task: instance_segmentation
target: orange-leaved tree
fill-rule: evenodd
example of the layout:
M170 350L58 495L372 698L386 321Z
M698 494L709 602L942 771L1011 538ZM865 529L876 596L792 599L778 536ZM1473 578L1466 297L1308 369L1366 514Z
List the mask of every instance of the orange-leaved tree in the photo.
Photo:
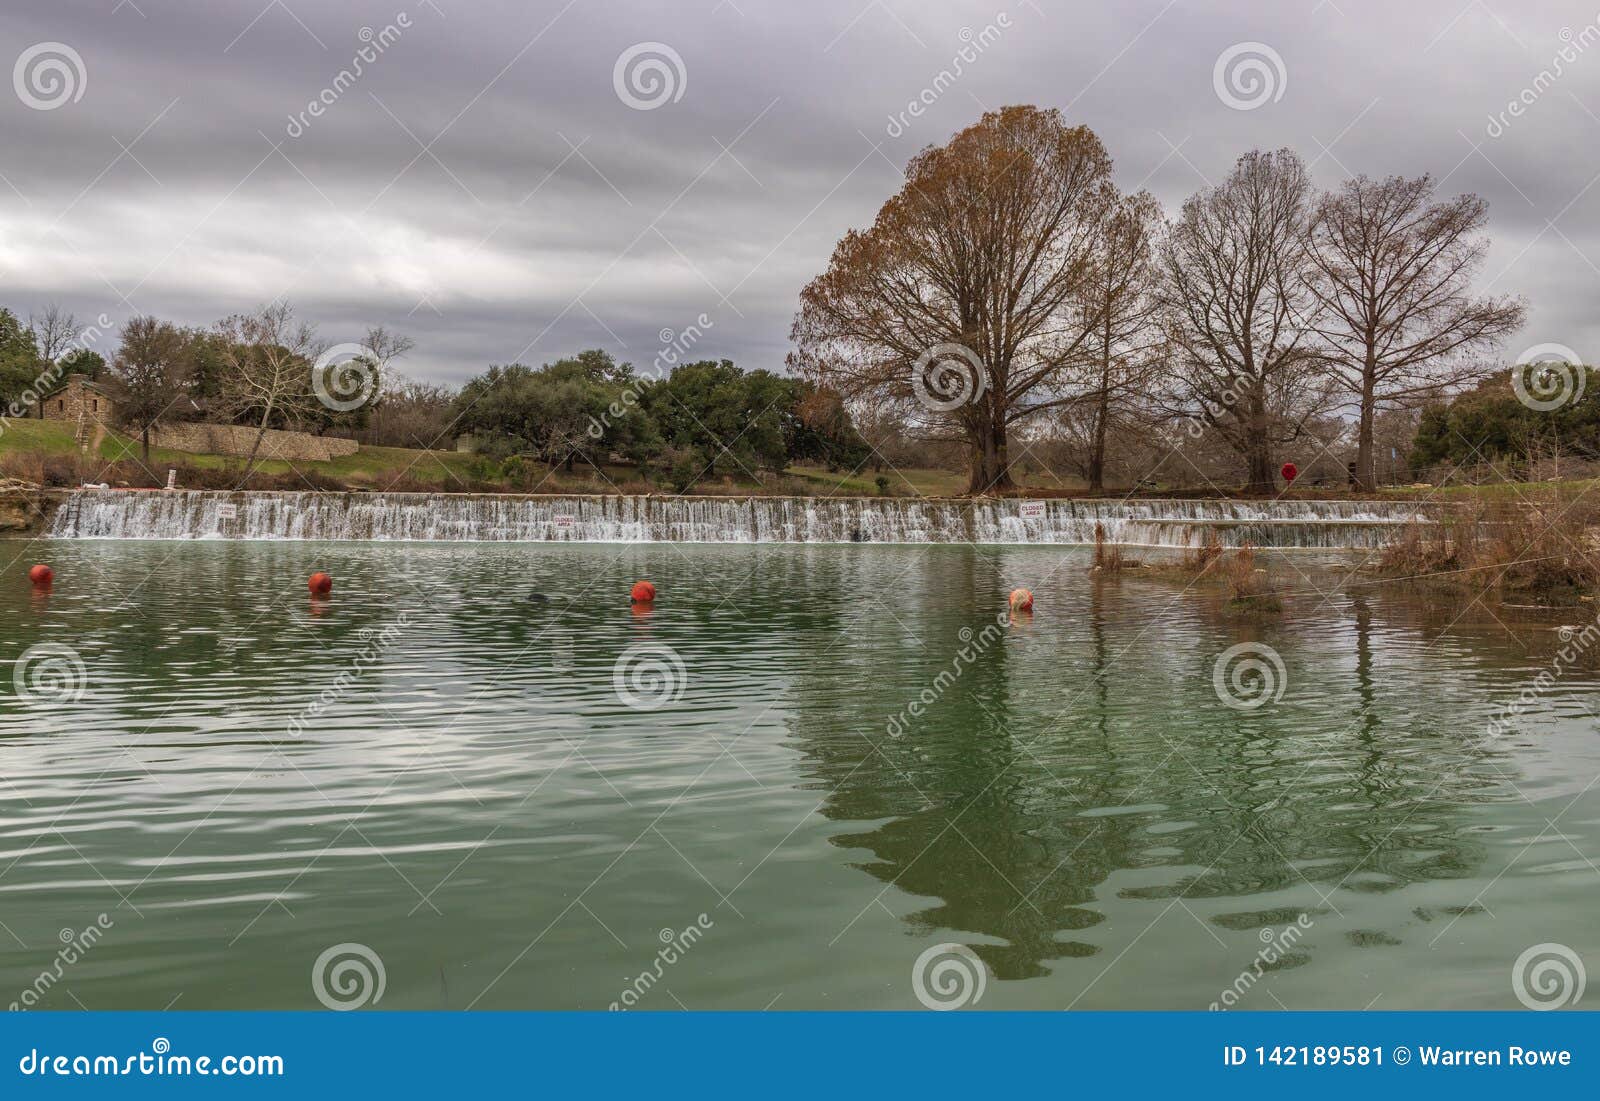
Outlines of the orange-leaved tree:
M1088 128L1067 125L1059 111L1016 105L988 113L942 146L928 147L909 163L903 188L883 205L870 229L849 231L836 247L827 270L805 286L793 328L795 370L847 398L895 402L909 425L927 438L960 439L971 450L970 494L1011 489L1008 435L1021 421L1082 398L1078 382L1097 318L1081 311L1081 292L1092 268L1097 228L1116 203L1109 156Z

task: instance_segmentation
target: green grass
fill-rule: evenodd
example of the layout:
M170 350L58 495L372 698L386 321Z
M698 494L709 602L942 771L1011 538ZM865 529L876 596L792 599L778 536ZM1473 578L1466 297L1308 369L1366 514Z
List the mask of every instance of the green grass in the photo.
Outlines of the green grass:
M456 452L362 445L356 453L327 462L266 460L257 465L267 475L316 474L354 488L385 489L399 481L449 491L493 489L472 475L473 457ZM823 495L877 496L874 471L831 473L820 467L794 467L774 484L764 484L746 476L706 478L698 492L763 494L800 491ZM667 492L660 486L645 486L637 470L629 465L607 464L598 471L581 464L573 471L538 472L525 488L502 484L498 488L547 493ZM68 460L78 457L74 422L18 419L7 422L0 433L0 460L44 456ZM964 491L965 473L915 468L883 471L893 495L954 496ZM116 480L106 465L122 461L144 462L137 439L109 430L97 448L98 462L85 463L81 476L87 480ZM159 482L168 466L239 471L241 458L153 448L147 466Z
M256 464L266 474L291 474L294 470L311 471L356 485L381 486L401 477L424 482L436 482L443 488L457 480L467 482L470 457L451 451L432 451L363 445L357 453L326 462L266 460ZM29 452L66 459L78 455L74 423L65 421L9 420L0 434L0 454ZM238 468L243 461L236 457L185 452L155 446L146 465L159 475L168 466L180 464L198 468L223 469ZM96 453L105 464L124 460L144 462L138 439L108 430ZM84 469L86 479L98 476L92 462Z

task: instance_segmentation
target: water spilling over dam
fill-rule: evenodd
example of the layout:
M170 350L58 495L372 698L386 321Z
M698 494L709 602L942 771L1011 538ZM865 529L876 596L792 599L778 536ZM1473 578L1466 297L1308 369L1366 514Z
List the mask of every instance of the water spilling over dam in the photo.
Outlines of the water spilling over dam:
M1401 525L1428 518L1428 508L1406 501L1112 500L1055 499L1046 501L871 498L589 496L585 497L472 495L466 494L81 490L70 495L56 509L47 534L57 538L160 539L759 543L1038 544L1084 545L1096 542L1181 548L1216 543L1274 548L1372 548L1391 540Z

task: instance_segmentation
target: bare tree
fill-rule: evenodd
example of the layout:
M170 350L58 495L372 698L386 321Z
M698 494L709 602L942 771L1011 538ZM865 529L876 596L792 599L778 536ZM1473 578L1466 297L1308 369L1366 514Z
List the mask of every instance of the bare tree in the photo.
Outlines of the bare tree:
M1356 474L1361 488L1374 490L1374 417L1380 408L1412 406L1483 375L1483 360L1470 355L1521 327L1526 309L1513 297L1473 297L1470 284L1487 251L1488 241L1479 234L1487 219L1487 202L1470 193L1445 201L1434 201L1435 182L1427 177L1354 178L1321 199L1316 212L1311 255L1317 277L1312 283L1322 308L1317 329L1338 382L1358 411Z
M1312 190L1305 165L1293 151L1253 151L1242 156L1225 182L1191 197L1170 229L1162 249L1163 298L1174 369L1174 390L1181 409L1216 431L1245 462L1247 492L1268 493L1275 491L1274 448L1300 436L1307 419L1325 405L1329 386L1317 375L1311 328L1318 303L1306 280Z
M1090 491L1104 489L1107 440L1115 422L1123 419L1147 392L1155 366L1153 354L1162 341L1156 320L1160 304L1154 294L1155 270L1155 244L1161 224L1160 205L1146 192L1124 197L1097 228L1089 266L1076 303L1088 336L1084 349L1087 368L1083 410L1072 410L1072 422L1084 430L1087 448L1084 472Z
M150 316L130 318L121 329L119 350L109 369L116 399L115 407L118 421L140 436L144 461L149 462L152 429L166 418L174 405L181 399L186 378L190 344L187 334L173 325Z
M48 366L54 366L64 353L70 348L77 338L81 327L75 315L52 301L38 316L30 315L28 326L34 337L42 361Z
M289 421L312 413L316 400L310 384L312 366L322 350L313 325L296 320L291 306L285 301L262 306L252 313L233 315L218 323L218 333L222 338L225 373L221 383L224 406L236 417L249 417L257 422L257 432L244 466L247 477L274 417Z
M390 365L392 361L404 356L416 346L411 338L390 330L380 324L368 327L363 343L373 361L370 368L375 372L371 398L368 403L372 410L372 427L375 435L382 435L386 401L390 380Z
M834 250L828 270L805 287L792 333L797 346L789 361L799 372L851 400L868 395L897 401L911 422L935 435L964 441L972 458L968 492L983 493L1010 488L1008 431L1020 422L1072 400L1071 372L1081 364L1089 327L1071 306L1087 272L1095 228L1114 200L1109 159L1099 139L1085 127L1067 127L1059 112L1021 105L991 112L943 146L927 148L910 162L904 187L881 208L871 229L847 233Z

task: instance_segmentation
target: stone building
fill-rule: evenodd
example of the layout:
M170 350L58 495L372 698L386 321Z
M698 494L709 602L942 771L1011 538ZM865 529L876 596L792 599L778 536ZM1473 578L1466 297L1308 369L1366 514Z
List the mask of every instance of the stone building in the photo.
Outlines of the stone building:
M40 414L43 419L77 421L81 419L109 424L113 421L114 404L107 390L83 374L70 374L65 384L42 399L40 403Z

